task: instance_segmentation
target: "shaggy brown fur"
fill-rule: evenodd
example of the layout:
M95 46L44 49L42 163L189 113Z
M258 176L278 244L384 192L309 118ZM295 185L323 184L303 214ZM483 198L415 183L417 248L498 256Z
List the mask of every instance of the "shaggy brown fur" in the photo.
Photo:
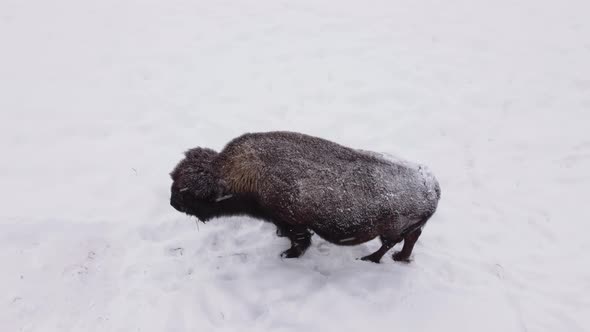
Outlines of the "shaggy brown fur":
M191 149L172 173L171 205L178 210L197 217L203 221L226 215L247 215L273 222L277 227L277 235L290 237L292 247L282 254L286 257L299 257L311 244L311 230L330 242L342 245L357 245L379 236L383 244L380 250L362 259L378 262L393 245L404 240L403 250L395 255L394 260L408 260L422 227L435 211L440 197L440 188L434 176L423 166L399 160L393 160L376 153L352 149L323 139L297 133L285 132L244 134L230 142L220 153L204 148Z

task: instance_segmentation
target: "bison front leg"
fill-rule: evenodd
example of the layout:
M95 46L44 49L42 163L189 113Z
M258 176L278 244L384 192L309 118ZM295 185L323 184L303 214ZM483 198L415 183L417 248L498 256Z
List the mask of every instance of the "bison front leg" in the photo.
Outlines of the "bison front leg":
M276 227L277 227L276 231L276 235L279 237L287 237L288 235L288 226L285 226L281 224L275 223Z
M296 226L277 224L277 235L283 237L288 237L291 241L291 247L285 251L281 253L281 257L286 258L295 258L299 257L308 249L311 244L311 240L312 234L306 227L300 226Z

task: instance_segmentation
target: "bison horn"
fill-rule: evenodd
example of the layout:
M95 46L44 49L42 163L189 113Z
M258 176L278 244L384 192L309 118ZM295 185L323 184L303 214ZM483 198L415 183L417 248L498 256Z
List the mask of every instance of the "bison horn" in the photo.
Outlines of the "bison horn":
M221 202L221 201L229 199L233 197L233 195L229 194L230 195L221 196L223 197L219 197L214 201L217 202Z

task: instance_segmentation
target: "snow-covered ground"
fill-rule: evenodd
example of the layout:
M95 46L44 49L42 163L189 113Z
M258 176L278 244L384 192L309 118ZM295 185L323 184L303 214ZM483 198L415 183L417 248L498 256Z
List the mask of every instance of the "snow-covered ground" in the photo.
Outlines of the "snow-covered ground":
M590 167L590 3L586 0L395 1L309 0L205 0L116 0L82 1L1 0L0 15L0 331L511 331L590 331L589 203ZM233 218L200 225L169 207L169 174L185 149L199 145L220 149L228 140L247 131L297 130L358 148L393 153L428 164L441 180L442 201L417 244L412 264L394 263L388 254L380 265L354 260L379 247L377 242L344 249L315 238L312 247L302 259L283 260L277 255L288 246L288 240L274 236L274 226L246 218Z

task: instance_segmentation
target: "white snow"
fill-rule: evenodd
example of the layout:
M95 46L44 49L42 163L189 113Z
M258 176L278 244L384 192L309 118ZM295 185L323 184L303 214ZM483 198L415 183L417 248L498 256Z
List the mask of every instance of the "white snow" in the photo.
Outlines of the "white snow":
M586 0L401 1L372 0L144 1L4 0L0 2L0 240L0 331L479 331L590 331L590 289L588 189L590 185L590 3ZM359 149L395 153L430 166L440 181L443 199L416 246L411 264L394 263L388 254L380 265L354 260L378 248L378 242L352 247L338 247L314 237L312 248L299 260L282 260L278 254L289 246L286 239L276 237L274 226L245 218L231 218L198 225L169 206L169 173L187 149L198 145L218 149L241 133L283 129L319 136Z

